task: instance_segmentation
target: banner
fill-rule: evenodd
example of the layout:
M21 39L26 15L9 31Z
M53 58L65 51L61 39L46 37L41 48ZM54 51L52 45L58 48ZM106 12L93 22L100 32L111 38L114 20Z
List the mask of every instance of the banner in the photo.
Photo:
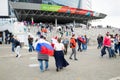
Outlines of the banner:
M41 10L46 11L51 11L56 12L63 6L51 5L45 4L41 4Z
M51 5L45 4L41 4L40 8L42 8L39 10L47 11L58 12L63 13L76 14L84 15L89 16L93 16L93 11L86 10L82 9L74 8L67 6L63 6Z

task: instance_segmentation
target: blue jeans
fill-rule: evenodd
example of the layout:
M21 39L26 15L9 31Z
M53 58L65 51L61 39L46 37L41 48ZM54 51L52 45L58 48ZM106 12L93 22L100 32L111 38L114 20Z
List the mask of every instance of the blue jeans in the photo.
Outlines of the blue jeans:
M87 44L82 44L82 50L87 50Z
M15 52L14 47L15 49L15 46L12 42L12 52Z
M117 51L119 47L118 48L118 44L115 44L115 52L118 53L118 51Z
M112 57L116 57L115 50L111 48L111 53Z
M45 70L49 69L48 68L48 60L38 60L39 62L41 72L45 71L44 70L43 66L44 68L43 64L43 61L45 61Z
M98 43L98 48L97 46L98 49L102 47L102 43Z
M101 56L104 57L102 56L106 54L106 51L105 51L107 48L109 55L109 57L112 57L111 51L111 47L104 46L101 50Z
M120 56L120 46L118 46L119 54Z
M35 48L31 45L33 44L29 44L29 52L32 52L34 49Z

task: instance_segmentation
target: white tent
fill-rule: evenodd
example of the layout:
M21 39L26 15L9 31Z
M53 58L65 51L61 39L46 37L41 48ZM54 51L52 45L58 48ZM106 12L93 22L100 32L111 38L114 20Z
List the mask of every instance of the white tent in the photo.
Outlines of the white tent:
M2 32L7 30L13 34L13 35L17 36L20 41L21 42L25 44L26 45L28 45L27 38L28 38L27 27L21 22L16 22L12 24L8 23L1 25L0 26L0 31Z
M14 24L5 24L0 26L0 31L3 31L8 30L9 32L13 32L13 30Z
M36 38L36 37L30 33L29 34L27 27L22 23L24 22L15 22L14 24L6 23L8 24L0 25L0 31L3 31L7 30L13 34L13 35L17 36L17 37L20 41L20 42L25 44L23 45L28 45L28 35L32 35L30 36L33 37L35 40Z

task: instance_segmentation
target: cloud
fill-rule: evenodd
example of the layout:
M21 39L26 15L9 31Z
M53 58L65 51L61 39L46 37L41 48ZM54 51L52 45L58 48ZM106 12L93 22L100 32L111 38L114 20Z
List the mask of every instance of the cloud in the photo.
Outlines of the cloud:
M107 14L111 16L120 16L120 7L119 9L120 5L119 2L120 4L120 0L95 0L93 1L92 2L92 7L94 11L101 12Z
M107 17L104 19L98 22L98 24L106 25L110 25L115 27L119 27L120 29L119 25L120 27L120 21L119 23L120 19L120 3L119 5L120 1L120 0L92 0L92 5L93 11L99 12L102 13L107 14Z

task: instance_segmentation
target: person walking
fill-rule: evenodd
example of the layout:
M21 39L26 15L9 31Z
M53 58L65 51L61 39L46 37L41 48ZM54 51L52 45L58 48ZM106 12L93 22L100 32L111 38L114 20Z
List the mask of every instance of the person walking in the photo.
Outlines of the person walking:
M120 57L120 36L119 34L118 41L118 45L119 55Z
M60 70L64 68L62 67L65 67L69 65L69 64L64 57L64 52L63 54L64 46L62 42L61 44L61 38L57 38L59 39L56 41L58 41L54 46L54 51L55 49L54 55L56 67L56 71L58 72Z
M20 52L21 46L21 44L17 37L15 36L14 44L15 46L15 52L17 55L15 56L19 58L21 56Z
M97 38L98 45L97 49L101 49L103 41L103 39L102 35L99 34Z
M107 49L109 54L109 58L113 57L112 56L111 51L111 40L109 32L107 32L106 35L103 40L103 48L101 50L101 56L103 57L106 53L105 49L106 50Z
M118 45L119 35L117 34L115 34L115 39L114 37L115 45L115 53L118 53Z
M64 54L67 55L68 46L69 42L68 38L67 37L65 38L64 39L62 43L64 44L64 49L65 47L64 51Z
M82 52L81 46L82 42L82 39L80 35L79 35L77 39L78 49L77 50L81 52Z
M28 40L29 48L29 52L32 52L34 50L33 43L33 39L29 34L28 36Z
M72 52L69 58L70 59L72 59L73 54L74 56L74 60L78 60L76 57L76 43L75 34L72 34L72 36L70 40L70 47L72 50Z
M82 37L83 40L82 45L82 50L85 51L87 50L88 39L86 35L85 35L83 36Z
M38 56L38 60L40 67L40 71L43 72L47 70L48 70L49 63L48 65L49 60L49 56L47 54L43 54L39 52L38 51L37 58ZM43 36L41 36L40 39L42 39L46 40L47 39ZM44 64L43 64L45 61L45 67L44 69Z
M14 42L15 40L13 34L11 38L12 48L12 52L15 52L15 48L14 50L15 46Z
M116 58L115 49L115 44L113 35L109 35L111 36L111 56Z

